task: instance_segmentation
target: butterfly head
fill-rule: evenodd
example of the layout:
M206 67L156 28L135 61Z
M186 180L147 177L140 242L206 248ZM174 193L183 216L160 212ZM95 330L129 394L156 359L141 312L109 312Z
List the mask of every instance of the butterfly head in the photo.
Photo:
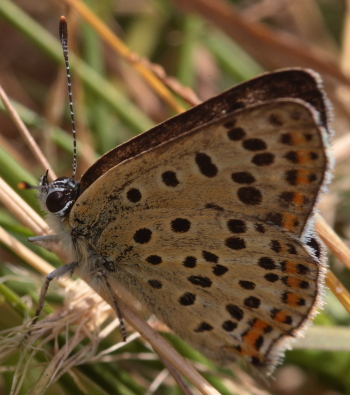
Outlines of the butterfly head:
M47 176L48 172L46 172L41 178L38 188L38 198L43 208L46 209L51 213L61 218L67 216L79 195L79 182L70 177L61 177L50 183Z

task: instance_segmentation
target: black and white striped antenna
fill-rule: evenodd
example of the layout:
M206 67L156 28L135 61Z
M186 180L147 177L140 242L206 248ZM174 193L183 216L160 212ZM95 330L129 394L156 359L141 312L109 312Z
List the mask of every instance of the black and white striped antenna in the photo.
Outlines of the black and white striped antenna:
M73 168L72 179L74 179L76 174L77 166L77 160L76 137L76 129L74 115L73 100L70 71L68 55L68 31L66 19L64 16L61 16L59 26L59 34L62 47L65 62L67 79L68 87L68 92L70 111L71 123L72 127L73 143Z

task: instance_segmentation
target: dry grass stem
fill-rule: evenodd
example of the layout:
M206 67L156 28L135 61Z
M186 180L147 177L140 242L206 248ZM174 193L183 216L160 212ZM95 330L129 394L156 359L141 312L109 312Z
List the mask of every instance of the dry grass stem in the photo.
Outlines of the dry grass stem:
M167 369L163 371L164 373L165 374L160 373L158 376L158 381L157 378L156 378L149 388L147 392L148 394L154 392L159 385L166 379L169 374L170 373L179 387L185 395L193 395L193 393L192 392L179 373L174 367L171 362L172 361L168 361L160 356L159 356L164 365ZM151 389L153 384L154 384L154 389Z
M350 267L350 251L344 243L339 237L320 215L317 215L316 218L315 228L319 235L326 245L339 260L349 269ZM342 304L346 310L350 313L350 295L347 290L330 270L328 269L325 281L326 281L327 286L331 289L333 293Z
M336 164L338 164L343 161L349 158L350 156L350 133L348 133L338 138L332 143L332 150L335 161L336 159Z
M158 359L158 356L154 354L142 353L135 354L127 353L119 354L112 356L110 354L116 351L140 337L139 332L135 332L128 336L125 342L119 342L111 347L100 352L90 359L90 362L100 362L98 361L108 362L113 360L126 359L135 358L139 359L154 360ZM105 327L103 330L98 333L99 340L102 340L104 337L101 335L104 331ZM117 322L119 327L119 319L117 319L112 322Z
M308 2L285 1L285 5L288 11L293 18L293 20L296 25L298 34L307 41L325 50L335 58L337 57L337 49L335 44L324 25L324 21L319 7L316 0L308 0ZM311 14L313 18L309 18Z
M4 206L8 208L22 224L26 226L31 229L34 234L39 235L46 235L50 233L50 229L44 220L22 199L1 177L0 180L0 200Z
M71 297L67 306L60 309L39 321L32 330L32 333L21 353L21 358L20 362L17 366L17 373L13 385L13 393L16 393L15 388L21 388L21 382L35 355L39 351L44 351L44 345L55 339L62 333L66 333L66 339L64 345L59 349L56 341L54 356L50 355L48 359L49 363L45 367L40 376L39 380L29 393L38 394L44 393L45 389L76 365L87 363L95 356L99 339L99 333L98 329L109 315L110 309L105 302L94 293L91 290L86 284L81 283L78 287L76 282L74 287L69 291L75 294ZM19 343L19 339L29 329L25 325L18 333L14 332L16 341L12 342L12 348L18 348ZM78 346L87 338L90 340L86 346L79 348ZM75 328L72 336L69 337L69 333L68 328L73 326ZM4 348L5 343L10 350L11 345L4 341L0 348ZM36 347L32 346L39 340L41 341Z
M209 384L193 367L188 361L184 358L156 331L138 314L132 306L129 306L124 302L133 300L132 294L128 296L128 292L112 282L111 284L118 298L118 303L124 319L148 342L149 342L158 355L167 361L193 384L202 394L219 394L214 387ZM101 290L100 296L108 302L111 303L107 290Z
M18 130L21 134L36 158L43 168L44 171L49 170L49 174L48 175L51 180L55 180L57 177L55 173L38 146L30 133L19 116L17 112L12 105L8 97L2 87L0 85L0 97L8 113L16 126Z
M167 378L169 376L169 372L168 369L163 369L157 376L153 381L149 387L145 395L152 395ZM184 392L185 394L188 392ZM192 392L189 393L192 394Z
M65 0L60 2L60 4L64 3L69 7L77 12L85 21L91 25L100 36L109 46L135 69L149 84L165 102L178 113L185 111L174 99L173 95L168 90L153 73L153 72L146 67L140 62L140 58L127 47L110 29L107 25L102 22L102 20L97 17L86 4L79 0Z
M107 355L97 358L93 358L93 361L100 362L108 363L120 361L131 360L155 361L159 360L159 356L155 353L151 353L141 352L137 353L125 352L124 353L120 353L115 355ZM117 343L119 349L119 344L121 343ZM99 354L99 355L104 353L103 352Z
M342 70L346 75L350 76L350 1L348 0L346 1L346 5L347 3L345 16L343 22L344 23L342 41L342 48L340 62L340 66Z
M350 294L346 288L344 286L330 270L328 270L325 281L326 281L326 285L331 289L333 293L344 307L350 315Z
M316 215L316 219L315 228L317 232L326 245L339 260L344 263L344 264L350 270L350 251L344 243L340 238L334 231L325 221L320 215Z
M55 268L30 250L26 247L20 242L9 234L0 226L0 241L10 249L18 256L20 257L30 265L36 270L41 273L46 275L54 270ZM60 280L60 285L65 286L67 285Z
M150 69L151 69L156 76L166 85L171 88L173 92L177 93L182 99L192 106L199 105L201 101L196 94L192 89L188 87L184 87L176 78L167 75L163 67L156 64L154 64L143 58L141 61L144 64Z
M215 2L208 0L173 0L174 4L184 11L197 13L216 25L232 38L257 60L269 70L296 65L313 69L324 75L328 75L347 85L350 85L350 81L339 69L333 58L330 57L322 51L315 47L307 46L295 37L281 31L278 35L270 29L259 23L255 23L248 20L240 15L231 4L223 0L216 0ZM267 52L270 56L265 56Z

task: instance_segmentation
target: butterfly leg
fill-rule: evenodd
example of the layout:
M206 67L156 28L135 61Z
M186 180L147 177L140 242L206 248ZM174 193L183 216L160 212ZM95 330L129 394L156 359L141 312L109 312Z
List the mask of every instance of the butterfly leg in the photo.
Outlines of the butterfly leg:
M78 264L78 262L72 262L68 264L60 267L56 269L47 275L44 283L41 290L39 299L35 315L31 323L30 327L32 328L36 323L38 319L43 308L46 295L50 284L53 279L58 278L64 276L69 273L71 277L74 271ZM29 337L31 333L30 329L24 336L23 342L25 342Z
M28 241L46 249L50 251L52 251L54 246L58 243L60 242L60 240L58 236L54 234L50 234L52 235L37 236L28 238Z
M50 235L47 235L30 237L29 236L28 241L34 243L51 242L58 242L59 240L58 236L54 234Z
M126 339L126 331L124 322L120 308L115 294L113 291L111 286L108 280L108 278L105 270L101 270L100 269L99 274L103 279L114 306L116 312L120 322L120 324L122 339L125 343Z

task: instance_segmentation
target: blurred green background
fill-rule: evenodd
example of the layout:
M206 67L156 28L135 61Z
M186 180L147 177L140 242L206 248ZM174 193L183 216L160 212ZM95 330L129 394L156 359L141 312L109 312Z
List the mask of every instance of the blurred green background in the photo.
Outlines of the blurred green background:
M189 87L203 100L265 71L291 66L310 67L320 72L335 112L333 126L336 138L342 137L349 132L350 121L348 41L349 8L346 1L323 0L302 2L263 0L222 1L118 0L94 1L85 2L133 52L159 66L157 70L167 84L175 89L174 97L187 109L191 105L179 96ZM15 103L19 113L59 176L71 174L72 144L62 53L58 39L58 21L62 14L68 16L71 58L74 52L78 57L71 64L79 149L78 174L82 173L102 154L124 141L175 114L174 110L157 95L132 66L115 53L64 1L45 0L19 1L0 0L0 84ZM247 376L216 368L170 333L165 335L182 354L200 362L203 375L223 394L265 393L278 394L350 394L350 355L347 347L342 351L333 351L332 339L337 339L337 332L329 331L329 352L321 349L288 351L284 362L277 370L272 380L252 380ZM156 358L150 362L136 356L150 351L139 338L117 353L134 353L136 357L124 358L112 363L99 362L74 367L74 375L65 374L48 390L50 394L83 394L86 387L89 394L177 394L181 392L171 378L166 377L154 391L152 385L165 368ZM28 294L35 302L43 279L4 245L0 250L0 276L5 279L0 284L0 330L19 325L33 313L28 308ZM15 189L18 181L36 182L43 172L6 113L0 111L0 175ZM348 241L350 234L350 198L349 161L345 158L335 168L334 181L320 207L321 212L342 238ZM7 231L54 265L61 264L55 256L27 243L27 237L31 235L4 206L0 206L0 224ZM317 325L336 328L349 326L349 316L333 295L327 292L325 309L314 319ZM13 367L18 360L18 355L10 358L0 369L0 394L8 394L13 380ZM330 266L349 290L350 276L343 264L330 256ZM29 372L19 394L25 394L34 383L40 371L39 366ZM47 302L55 307L63 301L55 287L48 295ZM34 192L19 192L34 209L39 211ZM120 338L116 333L99 344L99 350L109 347ZM226 6L238 17L230 25ZM34 362L38 364L46 360L43 356ZM208 12L208 4L214 9Z

